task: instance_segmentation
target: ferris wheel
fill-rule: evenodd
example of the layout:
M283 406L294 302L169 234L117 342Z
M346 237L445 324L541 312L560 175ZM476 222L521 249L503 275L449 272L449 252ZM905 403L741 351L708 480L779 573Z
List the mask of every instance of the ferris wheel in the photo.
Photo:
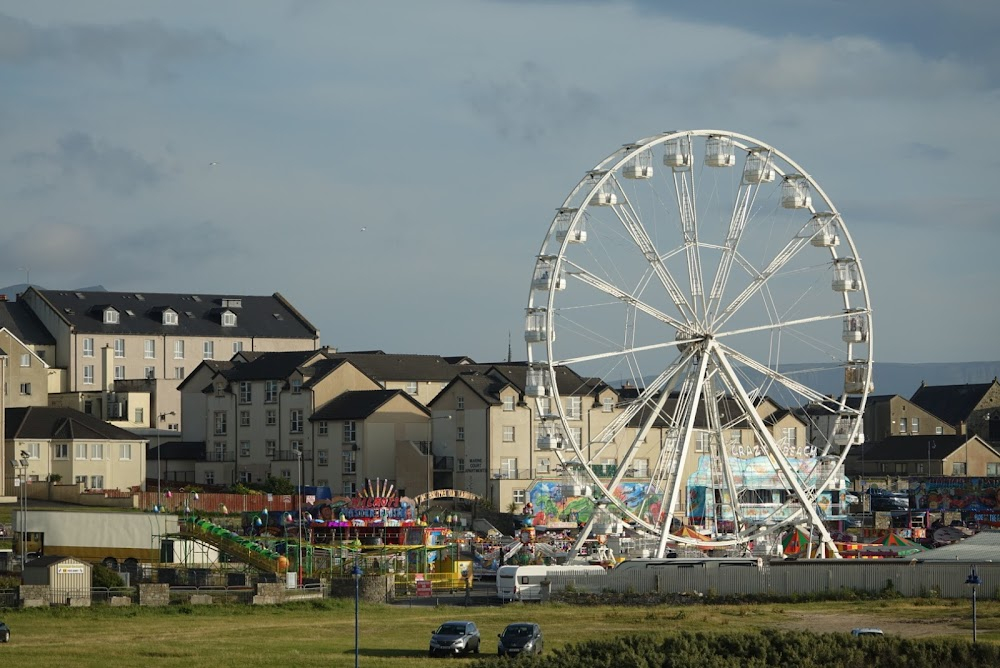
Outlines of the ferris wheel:
M569 477L564 495L589 495L596 507L579 541L584 541L597 517L612 514L654 537L658 557L675 544L740 551L793 525L807 528L836 556L836 547L823 521L837 516L844 501L843 463L851 445L863 441L861 417L872 385L872 310L859 254L839 212L813 178L779 150L745 135L716 129L665 133L626 144L585 173L556 212L535 261L525 318L528 364L526 391L537 407L537 450L554 453Z

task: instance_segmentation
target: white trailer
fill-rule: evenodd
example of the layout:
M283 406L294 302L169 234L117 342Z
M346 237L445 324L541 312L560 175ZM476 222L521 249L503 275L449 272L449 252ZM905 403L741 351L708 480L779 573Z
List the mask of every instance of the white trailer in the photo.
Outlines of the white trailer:
M597 565L530 565L524 566L506 565L499 568L497 572L497 595L501 600L512 601L539 601L543 599L544 590L549 586L564 586L576 577L603 576L607 572L604 567Z

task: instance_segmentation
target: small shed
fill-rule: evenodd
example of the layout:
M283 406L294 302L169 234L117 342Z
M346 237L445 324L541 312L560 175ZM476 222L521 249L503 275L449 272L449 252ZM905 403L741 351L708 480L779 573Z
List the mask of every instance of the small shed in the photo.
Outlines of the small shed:
M44 556L27 562L22 572L22 599L45 599L51 604L66 603L72 605L89 605L91 599L92 567L89 563L69 557L55 556Z

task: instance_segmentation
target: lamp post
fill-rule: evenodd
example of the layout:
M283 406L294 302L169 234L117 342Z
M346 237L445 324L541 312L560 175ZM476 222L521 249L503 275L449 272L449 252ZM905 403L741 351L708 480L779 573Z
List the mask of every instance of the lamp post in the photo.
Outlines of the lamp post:
M14 472L14 479L15 485L19 486L19 493L18 502L20 513L19 531L20 535L20 550L21 564L22 570L27 559L27 498L26 493L28 462L28 453L21 451L21 460L14 459L10 460L11 465Z
M975 566L972 566L969 574L964 584L972 586L972 635L973 643L977 643L977 586L981 585L981 580L977 573Z
M297 509L298 541L298 583L301 588L302 584L302 578L303 574L302 559L303 557L302 544L303 533L302 528L302 489L303 467L303 458L302 447L301 445L295 449L298 461L298 470Z
M359 562L360 547L355 552L354 566L352 572L355 582L355 668L358 668L359 662L359 610L360 588L360 580L362 573Z
M166 413L162 413L157 416L156 433L157 449L157 497L158 495L157 505L162 507L161 483L162 479L161 463L160 448L161 444L160 437L160 423L165 422L167 415L172 416L176 414L173 410Z

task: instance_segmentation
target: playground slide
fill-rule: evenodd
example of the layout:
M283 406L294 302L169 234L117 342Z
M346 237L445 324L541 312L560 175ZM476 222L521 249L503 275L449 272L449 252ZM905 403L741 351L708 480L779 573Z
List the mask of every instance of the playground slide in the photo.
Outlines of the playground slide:
M287 568L287 560L276 552L250 539L204 519L200 519L195 521L182 524L180 531L181 535L201 541L210 545L234 559L248 564L264 572L278 572Z

